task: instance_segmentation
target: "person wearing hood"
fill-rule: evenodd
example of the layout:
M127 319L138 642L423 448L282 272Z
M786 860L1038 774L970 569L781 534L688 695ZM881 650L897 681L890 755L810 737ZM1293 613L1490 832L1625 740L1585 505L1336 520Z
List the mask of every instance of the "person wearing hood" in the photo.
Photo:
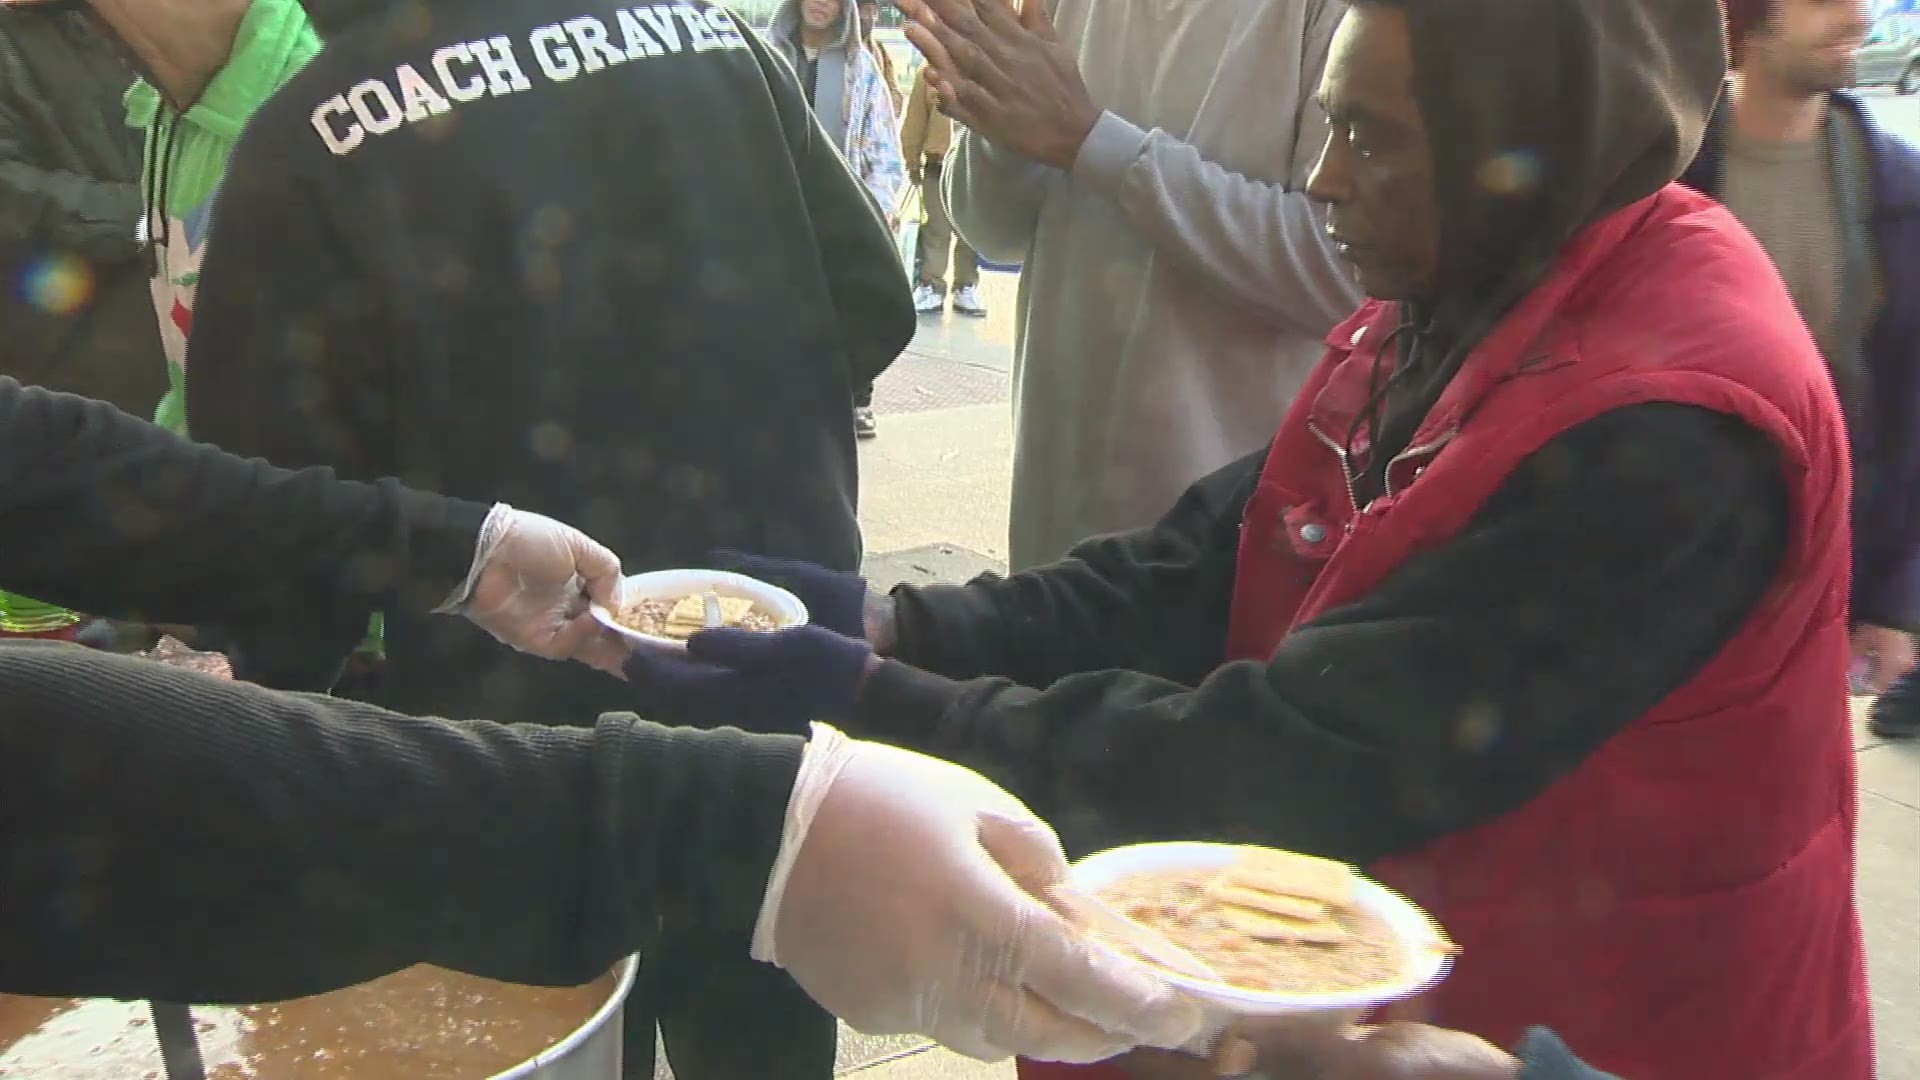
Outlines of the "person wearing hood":
M1308 188L1370 300L1339 327L1269 448L1198 482L1152 528L1087 540L1062 562L1012 576L870 597L859 578L763 563L817 614L813 627L770 635L696 634L685 657L634 656L626 668L652 717L736 716L791 729L818 718L983 770L1055 823L1073 854L1145 840L1211 839L1301 850L1354 863L1427 908L1463 949L1449 977L1410 1007L1503 1047L1544 1024L1600 1069L1630 1077L1724 1076L1867 1080L1873 1059L1861 933L1853 896L1856 790L1844 679L1848 659L1849 485L1845 424L1822 359L1763 250L1724 208L1674 181L1693 158L1726 71L1725 36L1716 0L1356 0L1334 39L1321 92L1332 130ZM1005 92L996 75L974 87L949 51L977 32L964 5L940 3L927 61L962 99ZM985 3L977 20L1016 17Z
M893 94L897 92L866 42L854 0L784 0L776 9L767 31L767 42L794 68L821 125L888 218L895 214L906 183L906 170L900 151Z
M699 1L586 9L567 0L310 0L306 10L327 46L257 112L231 157L212 222L186 372L194 437L284 466L329 465L354 480L389 475L456 496L484 495L582 524L637 570L699 565L712 546L766 548L851 571L859 566L858 461L849 411L853 395L905 349L917 321L894 244L872 199L813 116L790 68L720 6ZM750 960L747 944L671 910L662 947L650 950L629 1013L629 1069L650 1076L655 999L676 1070L686 1080L729 1075L827 1075L836 1051L832 1019L782 973ZM515 657L456 623L389 611L379 681L340 689L396 711L511 721L537 715L579 722L630 705L625 685L596 671ZM231 644L236 674L285 689L326 689L365 628L314 622L297 633L261 632ZM752 1001L759 1023L740 1031L742 1001Z
M898 90L869 47L853 0L785 0L776 8L767 32L769 44L794 67L818 121L867 189L892 228L907 182L907 167L902 156L893 96ZM877 423L872 406L874 387L871 378L855 387L852 416L857 436L866 439L877 436Z
M1920 150L1878 124L1853 92L1854 54L1870 26L1866 0L1732 0L1727 6L1733 73L1701 150L1683 181L1723 201L1755 234L1781 271L1834 376L1849 423L1854 471L1854 665L1864 689L1882 695L1871 710L1874 733L1892 739L1920 734L1920 687L1911 632L1920 629Z

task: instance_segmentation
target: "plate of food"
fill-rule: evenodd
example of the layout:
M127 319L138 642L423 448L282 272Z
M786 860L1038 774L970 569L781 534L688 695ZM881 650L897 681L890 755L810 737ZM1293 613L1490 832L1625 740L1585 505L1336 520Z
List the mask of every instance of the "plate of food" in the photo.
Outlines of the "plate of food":
M594 605L591 610L595 619L633 644L649 648L684 652L688 637L703 630L724 628L768 632L805 625L810 618L806 607L793 593L757 579L726 571L682 569L658 571L630 576L622 581L613 606Z
M1275 849L1227 844L1182 842L1134 845L1095 854L1074 865L1069 882L1075 892L1095 899L1113 913L1153 931L1216 974L1217 978L1198 978L1189 965L1169 966L1094 923L1084 924L1090 934L1154 970L1157 975L1224 1015L1242 1019L1334 1012L1351 1016L1426 991L1446 976L1457 949L1431 917L1408 900L1343 863Z

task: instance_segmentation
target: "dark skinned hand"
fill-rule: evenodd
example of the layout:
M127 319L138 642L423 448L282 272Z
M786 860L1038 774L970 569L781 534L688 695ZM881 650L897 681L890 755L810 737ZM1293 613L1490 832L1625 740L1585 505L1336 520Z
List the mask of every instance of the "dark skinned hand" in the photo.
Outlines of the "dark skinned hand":
M927 59L925 76L942 112L992 143L1035 162L1067 171L1103 110L1093 103L1071 52L1059 42L1042 0L1027 0L1017 13L1009 0L900 0L900 7L911 21L904 32Z
M1230 1034L1212 1061L1158 1050L1140 1050L1118 1059L1117 1064L1139 1080L1215 1080L1223 1076L1264 1077L1283 1080L1516 1080L1520 1072L1519 1059L1467 1033L1413 1023L1397 1023L1374 1027L1341 1028L1304 1024L1261 1035L1256 1049L1233 1048L1231 1044L1246 1041Z

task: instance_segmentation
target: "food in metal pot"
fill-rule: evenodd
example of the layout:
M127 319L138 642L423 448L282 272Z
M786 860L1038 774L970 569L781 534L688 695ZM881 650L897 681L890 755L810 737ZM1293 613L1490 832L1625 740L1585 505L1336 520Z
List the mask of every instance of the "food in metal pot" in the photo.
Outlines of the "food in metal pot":
M510 1069L549 1049L586 1024L612 995L618 982L612 973L580 988L537 988L507 984L427 966L416 966L364 984L331 993L271 1005L193 1008L195 1027L209 1080L480 1080ZM159 1080L165 1075L147 1004L103 999L53 999L0 995L0 1077L60 1078L66 1080Z

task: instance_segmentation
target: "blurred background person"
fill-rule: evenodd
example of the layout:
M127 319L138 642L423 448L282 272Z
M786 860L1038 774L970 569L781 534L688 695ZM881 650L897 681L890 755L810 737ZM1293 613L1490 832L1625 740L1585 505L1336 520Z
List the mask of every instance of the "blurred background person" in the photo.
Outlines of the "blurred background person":
M903 98L896 67L889 52L874 39L873 32L877 25L881 9L878 0L858 0L857 7L861 39L871 55L883 78L894 113L898 116L902 108Z
M956 236L943 194L944 158L952 146L953 123L939 108L926 78L915 78L906 108L901 133L902 152L912 181L921 185L925 218L918 239L920 257L913 297L916 313L939 314L946 305L948 294L948 263L952 262L952 308L957 314L983 318L988 312L979 292L979 257L964 237Z
M1151 19L1130 5L1090 0L1034 1L1025 27L1003 6L983 5L962 62L1006 73L1008 82L990 99L939 102L964 128L941 179L952 222L986 261L1024 263L1019 285L1014 374L1014 454L1008 561L1014 571L1051 562L1087 536L1149 525L1191 482L1265 445L1322 350L1326 333L1355 310L1361 293L1325 235L1325 213L1303 190L1327 134L1325 118L1314 98L1330 39L1347 6L1339 0L1228 0L1157 7ZM924 31L908 28L917 47L929 48Z
M1870 724L1881 737L1904 738L1920 732L1920 686L1915 686L1913 629L1920 628L1920 151L1876 122L1853 92L1856 50L1865 39L1870 20L1866 0L1729 0L1725 5L1733 66L1728 88L1685 183L1719 199L1746 225L1772 258L1832 374L1848 424L1854 472L1853 666L1863 689L1884 695L1873 707Z
M869 31L849 0L785 0L776 8L767 32L768 43L792 65L818 121L866 188L891 230L896 224L901 199L907 184L907 167L901 153L895 104L898 88L882 66L868 40ZM855 433L861 439L873 438L878 430L872 405L874 388L872 378L855 384L852 402ZM889 261L897 267L900 259L894 254Z

